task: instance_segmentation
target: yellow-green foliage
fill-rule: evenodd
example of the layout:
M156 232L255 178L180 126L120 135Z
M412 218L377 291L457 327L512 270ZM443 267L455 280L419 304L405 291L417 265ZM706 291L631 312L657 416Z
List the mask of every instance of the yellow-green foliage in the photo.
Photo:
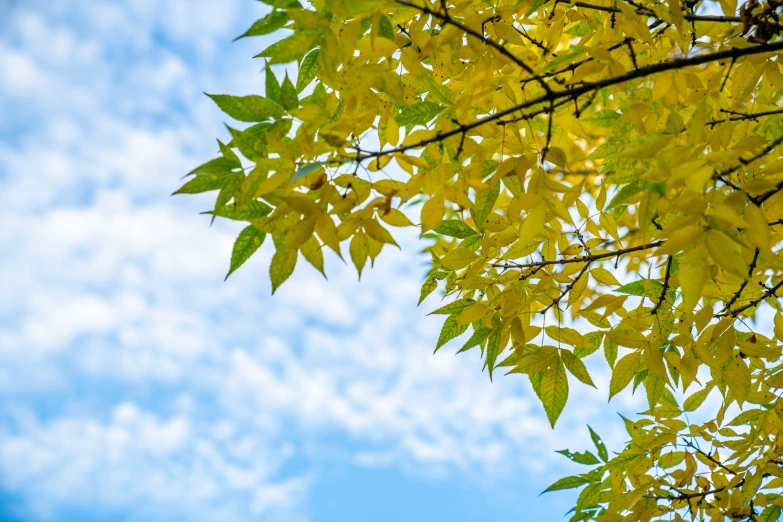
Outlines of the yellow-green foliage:
M231 124L231 143L220 144L221 156L195 169L179 193L219 191L212 215L248 222L235 243L230 272L247 260L270 234L276 249L269 270L274 290L292 274L299 255L323 272L324 247L351 259L360 272L394 240L394 227L419 227L432 255L432 268L422 287L422 299L439 287L453 299L434 313L446 316L438 347L468 331L471 335L461 351L479 347L491 378L500 369L528 376L553 426L566 403L570 386L595 386L583 359L603 357L612 369L609 398L631 386L645 389L649 409L627 423L629 443L613 455L590 429L598 454L562 452L591 470L556 482L548 490L582 487L573 520L778 520L782 511L783 391L783 317L777 297L782 283L783 163L777 146L783 141L780 0L712 3L646 0L594 0L590 2L523 0L313 0L308 8L293 0L264 0L273 10L242 36L280 32L280 40L257 56L273 64L291 63L298 78L267 76L265 96L210 95L227 116L250 125ZM704 404L717 408L695 416L709 421L690 425L686 415ZM774 318L774 326L753 322L760 312Z

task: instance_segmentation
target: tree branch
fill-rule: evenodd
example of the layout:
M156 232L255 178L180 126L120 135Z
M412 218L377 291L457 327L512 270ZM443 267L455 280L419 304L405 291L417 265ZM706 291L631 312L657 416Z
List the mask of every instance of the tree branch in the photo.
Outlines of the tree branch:
M687 14L682 17L688 21L718 22L737 23L741 22L741 18L728 16ZM558 3L563 3L579 7L601 11L615 13L623 12L618 8L614 7L602 6L580 1L572 2L569 0L558 0ZM660 20L653 10L642 7L637 7L636 14L645 15Z
M737 300L746 287L753 275L756 265L760 251L759 248L755 248L754 256L749 268L748 279L744 280L737 291L730 300L724 307L721 313L729 311L731 307Z
M565 264L601 260L623 255L634 252L652 249L662 245L665 241L661 240L650 243L624 249L598 254L592 254L589 256L583 256L566 259L559 259L547 261L543 260L538 262L534 262L521 264L512 262L500 263L490 265L496 268L521 268L540 267L552 265L561 265Z
M664 280L662 290L658 301L651 311L651 314L657 314L660 307L664 301L666 297L667 292L669 288L669 284L671 269L672 261L673 257L669 254L668 258Z
M769 53L783 50L783 41L773 43L756 45L743 48L734 48L723 51L702 54L689 58L678 58L633 70L621 75L593 82L589 82L567 90L554 91L542 95L472 122L447 131L441 132L430 138L414 143L385 150L357 155L356 160L361 161L380 156L403 152L428 145L493 122L520 111L542 103L547 103L570 97L578 96L597 90L654 74L709 63L715 61ZM783 135L778 139L783 142Z

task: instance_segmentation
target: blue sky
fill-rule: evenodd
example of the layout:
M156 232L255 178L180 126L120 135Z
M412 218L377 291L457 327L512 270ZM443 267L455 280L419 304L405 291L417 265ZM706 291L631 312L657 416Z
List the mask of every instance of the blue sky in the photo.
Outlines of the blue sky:
M606 367L593 368L597 392L572 382L572 396L555 432L551 430L526 381L516 376L489 381L475 355L453 356L454 348L431 354L441 324L425 313L439 303L435 294L416 309L420 281L426 269L414 237L401 236L402 251L389 251L358 284L354 269L328 257L328 282L304 263L273 298L266 273L269 245L224 284L232 242L240 227L200 217L210 198L169 198L184 173L213 155L224 117L202 93L260 93L263 83L262 64L250 58L269 41L230 42L266 10L253 0L4 1L0 3L0 274L0 455L0 519L15 521L384 521L561 520L572 500L571 494L536 495L558 477L579 471L553 450L588 448L588 421L617 450L625 437L615 410L641 411L640 398L619 397L607 406Z

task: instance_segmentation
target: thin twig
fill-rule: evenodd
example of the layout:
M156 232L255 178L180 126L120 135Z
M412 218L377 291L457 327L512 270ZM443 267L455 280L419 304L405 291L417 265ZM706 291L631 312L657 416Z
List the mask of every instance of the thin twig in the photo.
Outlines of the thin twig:
M759 248L756 248L754 252L754 256L750 265L748 275L748 279L744 280L737 291L733 296L728 303L726 303L722 311L723 312L730 310L732 305L736 302L739 297L746 287L753 275L760 252Z

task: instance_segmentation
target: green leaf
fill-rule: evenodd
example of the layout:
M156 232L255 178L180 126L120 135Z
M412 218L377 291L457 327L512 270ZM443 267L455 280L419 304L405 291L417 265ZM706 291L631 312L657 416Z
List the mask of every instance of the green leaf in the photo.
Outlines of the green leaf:
M636 374L640 366L640 353L635 351L626 355L617 362L613 369L610 381L610 392L609 399L624 389L629 384Z
M265 238L266 234L255 227L251 225L241 231L236 240L232 251L230 267L228 274L226 275L226 279L256 252L263 242Z
M597 127L604 128L611 128L614 121L619 120L620 114L615 111L607 110L602 110L597 112L593 112L581 118L580 121L585 122Z
M573 453L567 449L565 450L560 450L555 452L565 456L572 461L578 463L586 465L594 465L600 463L599 459L593 454L591 452L587 451L577 453Z
M442 327L436 346L435 352L449 341L463 334L468 328L470 324L459 324L457 321L457 315L452 315L447 318Z
M767 505L764 509L758 517L757 517L760 522L778 522L783 514L783 510L780 506L774 505Z
M569 372L582 382L595 388L595 386L584 363L578 357L568 350L561 350L560 355L562 360Z
M607 361L610 367L614 367L618 354L619 345L607 336L604 340L604 354Z
M589 432L592 440L598 451L599 458L605 462L609 461L608 460L608 452L605 445L599 435L588 425Z
M630 201L633 197L641 192L643 192L647 185L639 181L635 181L623 186L613 197L606 207L606 210L613 209Z
M613 290L613 292L639 296L653 297L657 299L660 297L662 289L662 283L656 280L642 279L622 286Z
M230 203L218 209L203 213L236 221L247 221L267 216L273 210L270 206L262 202L255 200L250 201L239 210L237 209L237 205Z
M747 424L751 424L759 419L765 412L764 410L760 409L751 409L743 412L736 416L728 425L731 426L739 426Z
M411 127L417 125L424 125L440 113L442 106L431 102L419 102L412 105L405 107L395 119L400 126Z
M236 196L245 178L244 174L241 172L236 172L227 176L216 199L215 205L215 209L223 208L227 204Z
M298 0L260 0L262 2L275 8L300 8L301 10L302 6Z
M283 27L288 22L289 18L285 11L273 11L265 17L256 21L247 31L235 39L234 41L247 37L254 37L269 34Z
M265 72L265 94L268 99L273 101L279 104L280 100L281 88L276 76L270 67L267 65Z
M182 194L195 194L222 189L234 173L229 171L221 174L205 174L194 177L177 190L171 195Z
M602 490L603 487L601 482L595 482L584 488L580 494L577 501L577 508L575 509L581 510L587 507L598 505Z
M625 147L618 155L619 158L636 159L647 159L652 158L666 147L674 138L674 136L660 133L651 133L649 134L643 134L635 139Z
M381 14L379 22L378 36L384 38L394 41L395 37L394 30L391 21L385 15Z
M541 383L541 388L540 397L550 424L553 428L567 401L568 395L568 382L566 372L564 365L559 358L556 363L548 370L544 374Z
M491 212L499 195L500 189L500 185L498 182L495 186L487 190L481 190L476 193L474 205L471 209L471 214L477 227L481 233L484 231L484 223Z
M572 476L559 479L542 492L541 494L548 492L576 488L588 483L588 480L580 476Z
M547 0L533 0L526 14L524 15L527 17L534 13L536 11L542 6L546 3Z
M487 347L486 364L488 368L490 380L492 380L492 374L499 354L501 350L501 341L502 333L499 319L498 321L496 316L493 321L493 327L488 336Z
M281 87L280 98L280 102L284 109L288 110L296 108L299 106L299 102L296 88L295 87L287 75L286 75Z
M285 249L281 248L276 251L271 260L269 272L272 285L272 294L290 277L294 270L296 265L298 254L298 250L294 249Z
M476 302L472 299L462 298L464 299L459 299L440 308L434 311L429 313L428 315L450 315L455 314L472 305Z
M480 247L482 240L482 235L476 234L465 239L459 243L459 247L474 251Z
M470 237L478 234L479 233L463 221L454 219L443 220L434 230L434 232L451 237L460 238L460 239Z
M297 61L304 57L309 51L313 49L318 41L319 35L311 32L298 32L278 42L261 52L257 57L267 57L271 58L271 63L275 64L282 63L288 63L293 61Z
M476 330L474 326L474 332L457 353L461 353L481 344L488 338L493 329L488 327L483 327L483 326L477 329Z
M533 344L526 344L516 366L510 373L524 373L533 374L547 370L559 361L558 353L557 349L551 346L540 346Z
M216 174L226 174L236 169L241 168L241 164L235 156L233 158L219 157L211 160L197 167L187 174L188 176L193 175Z
M580 37L585 35L593 31L593 30L589 23L583 21L563 33L567 34ZM615 114L614 111L606 111L611 112Z
M320 49L315 49L306 55L302 61L299 70L296 85L296 89L297 93L301 93L312 81L315 77L319 67Z
M278 104L271 100L261 96L256 95L242 96L236 96L217 94L207 94L218 106L225 113L238 121L249 122L261 122L270 118L277 118L281 116L283 112L283 108Z
M417 306L420 305L423 300L436 289L438 285L438 281L434 278L428 278L422 285L421 289L420 298L418 302Z

